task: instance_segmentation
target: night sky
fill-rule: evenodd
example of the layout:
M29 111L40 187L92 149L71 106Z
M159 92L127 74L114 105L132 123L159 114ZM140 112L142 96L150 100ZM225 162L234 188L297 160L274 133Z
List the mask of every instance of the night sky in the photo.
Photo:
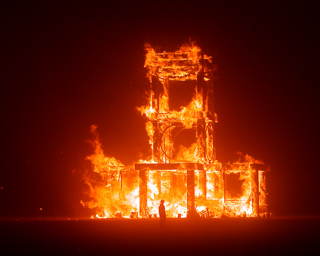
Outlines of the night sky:
M89 132L92 124L97 125L106 155L115 157L125 164L131 164L142 156L148 156L148 139L144 127L145 120L135 108L146 103L145 93L149 88L144 67L144 42L168 51L176 50L191 38L197 41L207 54L216 56L219 77L215 85L215 109L219 119L216 129L217 159L224 163L237 159L236 152L240 151L264 162L272 170L268 175L269 206L276 215L320 215L319 197L318 123L319 119L318 87L319 55L316 37L319 33L316 6L304 2L288 1L207 1L169 3L148 1L144 4L121 2L116 4L75 1L56 1L51 4L47 1L16 1L1 4L1 152L0 179L0 216L5 217L73 217L90 216L91 212L80 205L80 200L85 198L86 187L82 179L84 169L91 165L84 158L94 151L87 141L92 138Z

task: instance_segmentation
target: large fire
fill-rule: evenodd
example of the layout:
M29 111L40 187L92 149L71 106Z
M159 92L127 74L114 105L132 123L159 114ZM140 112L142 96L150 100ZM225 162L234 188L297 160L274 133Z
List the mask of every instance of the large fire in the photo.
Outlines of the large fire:
M213 84L215 77L216 65L213 64L212 57L205 55L200 48L194 42L190 42L174 52L158 52L149 45L145 44L146 54L145 66L150 83L150 90L148 104L137 109L147 118L146 127L152 154L148 159L142 160L131 166L126 166L114 158L105 156L100 143L96 126L92 125L91 132L94 137L93 145L95 149L93 154L86 158L91 161L95 175L86 175L85 179L90 189L90 201L80 202L85 206L95 210L97 218L124 217L130 218L143 217L157 217L160 199L164 199L168 217L237 217L241 216L254 217L262 216L267 213L266 194L266 176L265 167L262 162L258 161L247 155L240 154L240 161L224 165L216 159L214 126L217 122L217 116L214 112L213 95Z

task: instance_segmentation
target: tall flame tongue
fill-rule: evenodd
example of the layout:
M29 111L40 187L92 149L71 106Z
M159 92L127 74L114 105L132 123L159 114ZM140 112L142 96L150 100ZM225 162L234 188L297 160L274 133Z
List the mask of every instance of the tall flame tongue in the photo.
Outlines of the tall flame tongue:
M92 199L87 202L81 202L83 206L88 207L97 211L96 217L101 217L128 216L132 212L137 212L139 205L139 186L136 172L133 171L133 167L125 166L119 161L112 157L106 157L103 152L97 131L96 132L97 126L93 125L91 127L91 132L94 136L94 140L91 144L95 147L94 153L86 158L91 161L95 175L86 175L85 180L91 190L89 195Z
M200 48L193 41L174 52L157 52L149 44L145 44L146 54L145 65L151 88L147 105L138 108L141 114L146 117L146 129L152 154L148 160L140 160L132 166L125 166L119 161L112 157L105 156L100 143L97 131L97 126L91 125L91 132L94 137L92 144L94 148L94 153L86 158L91 161L93 172L86 173L85 180L90 189L89 195L91 199L81 204L96 211L96 217L153 217L158 214L159 201L164 198L167 215L171 217L202 216L202 217L239 216L255 217L267 213L266 194L266 176L264 164L247 155L240 155L241 160L231 164L223 165L215 158L215 141L214 127L217 122L217 116L213 108L213 84L216 68L212 61L212 57L205 55ZM193 92L188 103L183 105L178 109L172 107L172 90L176 88L193 88Z

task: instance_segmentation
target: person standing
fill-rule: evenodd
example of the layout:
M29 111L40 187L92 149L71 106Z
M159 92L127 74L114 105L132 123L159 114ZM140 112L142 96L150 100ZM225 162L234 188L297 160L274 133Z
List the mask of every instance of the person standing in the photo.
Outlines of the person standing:
M164 200L161 200L160 202L159 211L160 221L160 225L164 225L164 224L166 220L166 213L164 204Z

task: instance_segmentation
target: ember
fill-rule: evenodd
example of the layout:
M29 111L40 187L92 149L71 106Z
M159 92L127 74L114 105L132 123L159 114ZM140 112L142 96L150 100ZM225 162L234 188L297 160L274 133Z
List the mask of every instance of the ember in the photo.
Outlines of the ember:
M240 161L224 165L216 159L215 140L215 125L218 121L217 115L214 111L213 92L213 86L217 69L210 56L205 55L200 48L194 42L190 42L174 52L157 52L149 45L145 44L146 54L145 66L150 83L149 104L137 109L147 118L146 127L152 154L149 159L141 160L132 166L125 166L119 161L112 157L106 157L101 148L96 126L91 126L91 132L95 137L94 143L95 152L86 158L92 162L94 172L99 176L92 177L86 176L86 182L90 188L91 201L81 202L84 206L97 210L96 218L123 217L129 218L144 217L157 217L160 199L164 199L168 217L178 218L183 217L257 217L267 215L266 192L266 173L264 164L247 155L240 154Z

